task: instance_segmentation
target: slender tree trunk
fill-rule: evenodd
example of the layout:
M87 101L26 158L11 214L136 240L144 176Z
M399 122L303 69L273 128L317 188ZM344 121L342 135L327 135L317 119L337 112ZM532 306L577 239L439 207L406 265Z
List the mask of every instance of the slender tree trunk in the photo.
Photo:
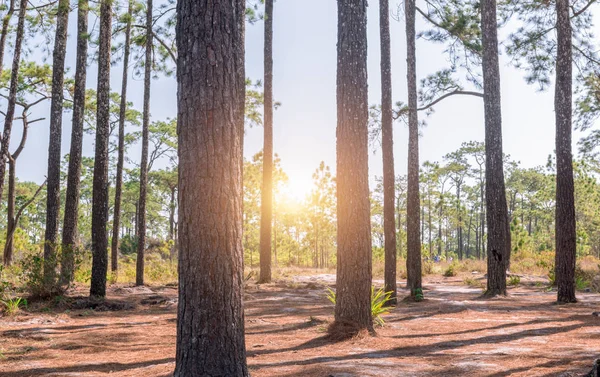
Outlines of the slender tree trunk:
M116 272L118 268L119 236L119 232L121 216L121 204L123 175L124 155L125 122L127 106L127 95L128 73L129 60L130 52L133 5L133 0L129 0L128 9L128 16L125 31L125 40L123 62L123 68L121 92L121 99L119 113L118 140L118 153L116 173L115 196L113 223L111 246L111 271Z
M6 157L9 150L10 140L14 117L17 97L19 69L20 65L21 50L24 35L26 12L28 0L20 0L18 20L14 49L9 92L7 108L5 118L3 134L0 146L0 200L1 202L6 171Z
M428 193L428 234L429 250L429 254L431 258L433 255L432 233L432 214L431 197L431 193L429 188Z
M338 0L337 87L337 265L335 319L334 327L346 323L352 323L356 329L373 329L371 310L371 284L372 276L370 207L368 175L368 104L367 61L367 0Z
M483 60L485 131L486 163L486 185L488 236L487 242L488 258L488 267L487 296L506 295L506 269L510 246L510 239L503 166L501 102L500 79L498 52L496 0L481 0L482 12L481 25L483 41Z
M420 220L419 163L419 139L417 108L416 58L416 36L415 25L416 11L415 0L405 0L406 33L407 43L407 78L409 115L408 119L409 134L408 157L407 215L408 220L407 227L408 248L407 253L407 286L411 291L411 296L415 296L416 292L422 287L421 253L420 230L419 226Z
M14 245L12 235L14 234L16 226L15 221L15 193L16 175L15 168L16 162L13 157L9 162L8 190L7 207L7 234L4 251L4 265L9 267L12 263Z
M88 0L78 0L78 9L77 44L76 62L75 83L73 99L72 125L65 204L62 239L61 271L60 286L66 286L73 280L74 264L74 253L77 246L78 220L82 155L82 148L84 119L87 61L88 37Z
M9 166L9 174L7 206L7 233L4 251L4 266L11 266L14 248L14 235L17 225L17 221L15 213L16 185L16 162L21 153L24 148L27 138L29 125L27 117L28 107L25 107L22 115L23 127L23 131L19 145L13 154L8 158Z
M463 258L463 253L462 222L462 216L460 199L461 191L461 186L460 182L457 186L457 213L458 217L457 238L457 244L458 256L461 261Z
M146 29L146 41L144 87L143 122L142 139L142 153L140 167L140 191L139 195L138 228L137 260L136 263L136 286L144 285L144 278L146 235L146 207L148 176L148 153L150 113L150 96L152 65L152 56L153 34L152 30L153 20L153 0L147 0Z
M395 180L393 146L393 124L392 103L390 26L389 21L389 0L380 0L380 39L381 55L382 107L382 144L383 166L383 193L385 265L384 279L386 292L391 292L390 305L396 304L397 289L396 278L396 240L395 207L394 203L395 195Z
M112 0L102 0L100 7L100 28L98 62L97 121L95 145L95 157L93 183L92 224L92 270L90 296L104 297L106 292L106 278L108 266L108 234L107 230L108 214L108 172L109 160L108 151L110 123L110 66L111 44Z
M64 90L64 74L68 24L70 9L69 0L59 0L56 21L56 31L53 55L52 86L50 117L50 129L47 172L46 221L44 251L44 278L47 288L54 287L56 278L56 252L58 241L60 206L60 192L62 121Z
M242 230L243 180L242 182L245 90L244 44L245 1L181 0L177 2L178 87L179 167L179 232L180 242L179 265L179 296L175 377L200 376L205 377L216 376L249 377L246 361L243 302L243 261Z
M576 246L576 229L574 195L574 185L571 144L572 136L572 33L570 21L570 8L568 0L556 0L557 22L557 52L555 102L556 132L556 162L557 166L556 183L556 259L555 264L556 268L557 299L558 303L576 303L575 288Z
M271 281L272 214L273 161L273 61L272 50L273 28L273 0L265 0L264 58L264 134L263 167L262 171L263 177L263 181L261 193L261 211L260 234L260 272L259 283L267 283Z
M15 9L15 4L16 0L10 0L10 2L6 13L2 21L2 25L0 39L0 74L3 69L4 55L9 26L10 21L14 13Z
M169 240L173 242L170 252L170 259L172 263L172 261L176 251L174 226L175 222L176 198L176 187L171 187L171 191L169 209Z

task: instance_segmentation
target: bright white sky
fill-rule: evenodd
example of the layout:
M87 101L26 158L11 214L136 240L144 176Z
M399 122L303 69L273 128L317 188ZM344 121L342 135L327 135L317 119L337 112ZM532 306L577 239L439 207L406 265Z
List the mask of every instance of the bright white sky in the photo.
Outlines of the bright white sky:
M275 5L274 26L274 97L283 104L274 114L274 148L281 158L283 168L290 177L291 190L297 197L310 190L311 176L322 160L335 171L336 89L336 53L337 5L335 0L278 0ZM554 148L553 88L541 93L524 82L523 73L508 66L507 57L501 57L504 151L527 168L543 164ZM421 160L440 160L446 153L456 150L462 142L472 140L482 141L484 136L482 100L474 97L453 97L436 106L436 112L427 119L428 126L422 130L421 147ZM34 125L27 145L19 160L18 175L21 180L41 181L46 173L48 126L47 121ZM379 43L379 18L378 1L371 0L368 10L368 49L369 103L380 103ZM400 22L391 20L393 83L394 101L406 101L405 44L404 25L402 17ZM176 116L176 88L175 77L158 79L153 82L151 110L152 121ZM262 21L246 28L246 76L254 80L263 78L263 28ZM418 80L448 65L445 57L441 47L420 39L417 44L417 62ZM407 162L407 129L399 122L395 127L394 153L397 174L405 174ZM244 154L248 158L262 149L262 127L247 130ZM130 78L129 98L140 110L142 106L142 79ZM383 173L380 152L370 156L369 173L372 180ZM63 130L63 154L68 153L70 134L70 113L65 113ZM112 72L112 91L120 91L121 65L115 65ZM67 65L73 68L75 59L75 40L69 39ZM93 137L86 134L84 154L93 156ZM96 87L96 67L91 65L88 75L88 86ZM75 35L76 20L74 11L70 21L70 38ZM129 151L131 158L138 160L139 148L135 147ZM17 141L20 135L20 125L15 125L13 141ZM427 25L418 17L417 30L423 30ZM574 144L581 134L575 133ZM394 13L396 4L391 1Z

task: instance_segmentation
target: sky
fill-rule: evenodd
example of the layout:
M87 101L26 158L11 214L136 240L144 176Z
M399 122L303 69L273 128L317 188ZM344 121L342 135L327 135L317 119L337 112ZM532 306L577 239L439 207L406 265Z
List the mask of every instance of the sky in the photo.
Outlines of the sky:
M274 149L281 159L282 168L288 175L292 193L298 197L309 191L312 174L322 160L335 171L337 3L333 0L277 0L274 9L274 99L282 104L274 113ZM525 167L543 166L554 149L554 117L552 84L546 92L539 92L537 87L525 84L523 72L511 67L507 56L500 57L502 101L504 152ZM472 140L483 141L484 135L483 103L479 97L454 96L435 106L435 113L426 118L427 124L421 131L420 146L420 161L440 161L444 155L459 148L461 143ZM48 120L34 124L27 145L19 160L17 174L20 180L42 181L45 175L48 144ZM368 56L369 104L380 103L379 13L378 1L370 0L368 10ZM406 48L403 17L391 22L393 100L406 102ZM177 112L175 77L162 77L152 82L151 105L151 120L159 120L175 117ZM253 80L263 79L263 25L261 21L246 27L246 76ZM442 46L420 39L417 43L417 80L449 65ZM396 174L405 174L407 169L407 127L399 122L394 125L394 152ZM262 126L246 130L244 155L248 158L262 149ZM142 109L143 89L142 78L130 75L128 98L138 109ZM72 11L69 28L67 67L74 67L76 17ZM372 186L376 176L382 175L382 157L377 149L369 155L369 173ZM71 113L64 114L62 152L68 154L71 125ZM111 90L120 92L122 64L112 66L111 79ZM84 155L93 156L93 134L84 137ZM92 64L88 70L88 87L96 88L96 67ZM128 151L130 158L139 161L140 147L135 146ZM12 139L14 146L20 138L20 126L16 124ZM417 16L417 32L429 27ZM28 58L38 60L42 54L35 50ZM391 1L392 13L397 13L398 2ZM48 114L47 106L40 108L36 114ZM581 134L574 132L574 149Z

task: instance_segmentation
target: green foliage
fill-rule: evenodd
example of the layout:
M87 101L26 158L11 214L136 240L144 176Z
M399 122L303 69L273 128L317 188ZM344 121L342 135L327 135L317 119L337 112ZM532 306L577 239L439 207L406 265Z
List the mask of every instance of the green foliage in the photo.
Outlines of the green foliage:
M384 315L389 314L388 308L388 304L391 299L392 292L386 292L382 289L375 291L375 289L372 285L371 290L371 312L374 323L382 327L385 323L382 317ZM326 294L327 299L334 305L336 304L336 293L332 289L328 287ZM422 299L422 290L421 292L421 301Z
M511 275L509 278L508 285L511 286L517 286L520 284L521 280L519 276L515 275Z
M443 275L446 277L453 277L457 275L457 270L456 272L457 266L457 264L455 263L451 263L445 271Z
M4 308L4 313L9 316L11 316L15 315L20 311L21 307L27 307L27 300L23 298L19 297L14 298L1 300L0 299L0 303L3 304Z
M422 288L416 288L411 291L411 296L416 302L420 302L424 300L424 296Z

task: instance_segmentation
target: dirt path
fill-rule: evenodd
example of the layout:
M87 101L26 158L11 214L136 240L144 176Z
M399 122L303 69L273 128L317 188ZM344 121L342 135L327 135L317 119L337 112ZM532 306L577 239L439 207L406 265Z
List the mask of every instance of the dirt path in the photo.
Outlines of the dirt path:
M289 282L265 286L249 286L246 293L246 322L248 361L253 377L271 377L448 376L579 376L589 369L594 359L600 356L600 318L591 314L600 310L600 295L579 294L580 303L567 306L552 305L554 294L532 286L511 289L508 299L480 300L481 290L460 285L461 279L438 278L426 280L425 303L402 303L385 317L386 326L378 329L378 336L331 344L324 339L327 322L332 320L332 307L324 295L324 284L331 283L331 275L318 277L300 277ZM168 376L174 369L176 304L176 289L171 287L141 288L110 288L110 299L136 303L135 309L122 311L76 310L27 313L12 319L0 318L0 377L17 376Z

